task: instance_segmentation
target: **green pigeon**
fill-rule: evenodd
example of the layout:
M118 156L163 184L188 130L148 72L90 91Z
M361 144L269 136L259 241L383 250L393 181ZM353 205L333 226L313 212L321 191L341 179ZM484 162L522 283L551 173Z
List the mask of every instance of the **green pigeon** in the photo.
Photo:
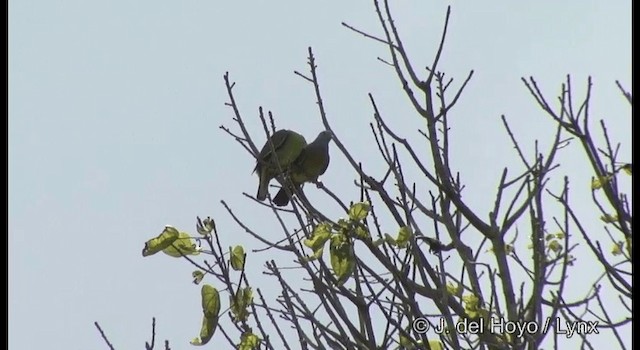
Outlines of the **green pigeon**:
M302 151L295 161L291 165L289 176L290 181L293 187L289 189L290 194L296 192L304 182L313 182L317 181L318 177L324 173L328 167L330 159L328 148L329 143L333 137L329 131L322 131L313 142L307 145ZM288 204L290 199L285 188L283 186L272 201L278 206L284 206Z
M259 177L259 185L256 198L261 201L266 199L270 180L289 168L290 164L298 157L303 149L307 144L305 138L301 135L293 131L284 129L280 129L272 135L262 148L257 157L255 169Z

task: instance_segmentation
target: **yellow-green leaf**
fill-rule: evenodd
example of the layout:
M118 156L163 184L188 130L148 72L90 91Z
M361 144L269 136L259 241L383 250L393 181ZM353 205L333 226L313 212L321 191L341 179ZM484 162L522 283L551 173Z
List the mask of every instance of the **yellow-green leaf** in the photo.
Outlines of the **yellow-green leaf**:
M331 237L330 248L331 264L335 276L338 281L338 285L344 284L351 275L355 266L355 258L352 243L346 235L340 234L335 234Z
M315 260L322 256L324 246L327 241L330 237L331 233L331 224L327 223L322 223L317 225L312 233L310 238L303 241L303 244L313 250L313 255L306 257L305 261L310 261Z
M462 299L466 306L467 305L472 305L474 308L477 307L479 300L479 299L476 295L472 294L467 294L462 297Z
M630 176L632 175L632 164L630 163L626 163L628 164L624 164L621 168L624 172Z
M234 322L242 321L243 322L247 320L249 315L249 311L248 307L252 304L253 300L253 296L251 286L246 288L240 288L236 294L234 299L232 296L229 297L230 301L230 308L232 316Z
M244 332L241 336L241 341L239 345L237 347L238 350L251 350L258 349L260 342L261 341L259 337L251 332Z
M396 239L396 243L399 248L404 248L408 245L409 241L412 236L412 232L410 227L406 226L402 226L404 227L401 227L398 234L398 238Z
M324 248L322 247L313 252L313 254L302 257L301 262L304 263L314 261L320 258L323 254Z
M373 246L377 247L384 243L385 241L385 239L381 238L379 238L377 239L372 242Z
M218 325L220 308L220 298L218 290L210 285L206 284L202 286L201 293L203 317L202 325L200 333L200 337L192 340L190 344L197 345L204 345L211 339Z
M363 240L367 240L371 239L371 237L370 233L366 227L364 225L360 224L355 229L354 233L356 238Z
M209 317L213 317L217 318L220 310L220 300L219 293L216 288L210 285L204 284L201 289L202 305L202 309L205 316Z
M198 248L194 240L188 233L184 232L180 232L178 238L171 245L166 248L162 250L167 255L178 258L184 255L197 255L200 253Z
M337 226L336 230L343 229L349 229L351 224L351 222L350 221L343 218L339 218L337 222Z
M388 244L392 246L396 246L397 244L396 240L390 235L386 233L384 235L384 241Z
M413 343L411 338L405 336L401 333L400 332L399 338L399 342L402 349L411 350L415 350L416 348L416 343L418 346L422 345L422 341L418 340L414 342ZM409 329L406 331L408 332L411 330Z
M392 246L396 246L400 248L406 248L412 236L412 230L407 226L402 226L399 231L397 238L394 238L390 235L385 233L384 237L384 241L388 243L388 244Z
M142 254L144 257L152 255L167 248L179 238L179 231L175 228L169 225L166 225L162 233L156 237L151 239L146 242L142 252Z
M605 214L600 217L600 218L603 222L608 223L613 223L618 221L618 215L616 214L612 215L608 214Z
M447 292L452 295L458 296L462 294L463 288L464 287L460 284L458 284L456 285L450 282L448 282L446 286Z
M245 258L246 256L243 248L241 245L237 245L231 250L230 248L230 257L231 255L230 261L232 268L237 271L241 271L244 267L245 262Z
M203 272L199 270L196 270L192 272L193 282L195 284L199 284L202 280L204 278L204 274Z
M472 294L467 294L462 297L462 299L464 306L465 311L470 318L476 318L479 314L479 299L476 295Z
M243 290L243 296L242 294L244 304L246 305L250 305L253 301L253 296L252 289L251 287L247 287L241 290Z
M197 218L197 232L202 235L206 236L210 235L212 231L215 231L215 224L214 220L209 217L208 216L205 220L201 220L198 216Z
M612 177L611 175L607 175L595 178L597 177L592 178L591 189L593 190L597 190L610 181Z
M549 249L555 252L560 252L558 251L562 250L562 245L555 239L553 240L551 240L548 245Z
M433 350L444 350L444 348L442 342L438 340L428 340L430 349Z
M349 218L353 221L359 221L363 220L367 217L370 210L370 204L367 202L358 202L360 203L356 203L351 206L348 212Z
M621 241L620 241L615 244L614 245L612 249L612 254L615 256L622 254L622 249L624 245L625 244Z
M212 337L214 333L218 322L204 316L203 315L201 329L199 337L193 339L189 342L193 345L200 346L207 344Z

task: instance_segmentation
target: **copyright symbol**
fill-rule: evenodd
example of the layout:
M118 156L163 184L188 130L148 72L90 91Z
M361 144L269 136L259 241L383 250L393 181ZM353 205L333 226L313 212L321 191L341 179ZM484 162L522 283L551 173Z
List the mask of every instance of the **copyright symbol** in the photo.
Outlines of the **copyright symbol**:
M419 334L423 334L427 332L430 328L430 324L426 318L421 317L416 319L412 322L412 330Z

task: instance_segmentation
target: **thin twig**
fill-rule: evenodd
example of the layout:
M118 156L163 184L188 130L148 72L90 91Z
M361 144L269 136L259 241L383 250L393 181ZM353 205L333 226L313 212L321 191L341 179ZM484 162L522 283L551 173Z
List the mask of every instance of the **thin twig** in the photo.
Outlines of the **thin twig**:
M95 322L94 323L95 327L97 328L102 338L105 342L109 348L111 350L115 350L114 346L111 344L101 327L97 321Z

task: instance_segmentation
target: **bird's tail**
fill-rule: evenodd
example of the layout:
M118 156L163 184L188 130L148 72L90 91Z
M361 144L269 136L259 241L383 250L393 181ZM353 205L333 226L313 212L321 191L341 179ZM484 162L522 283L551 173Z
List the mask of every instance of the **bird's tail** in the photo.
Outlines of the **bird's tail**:
M282 187L273 199L273 203L277 205L278 206L285 206L289 203L290 199L284 187Z
M273 199L273 203L281 207L281 206L285 206L290 202L291 198L284 187L282 187ZM292 196L300 191L301 191L301 186L297 184L294 184L293 187L289 187L289 192Z
M259 186L258 189L256 197L258 200L263 201L266 199L268 192L269 179L265 176L260 176Z

